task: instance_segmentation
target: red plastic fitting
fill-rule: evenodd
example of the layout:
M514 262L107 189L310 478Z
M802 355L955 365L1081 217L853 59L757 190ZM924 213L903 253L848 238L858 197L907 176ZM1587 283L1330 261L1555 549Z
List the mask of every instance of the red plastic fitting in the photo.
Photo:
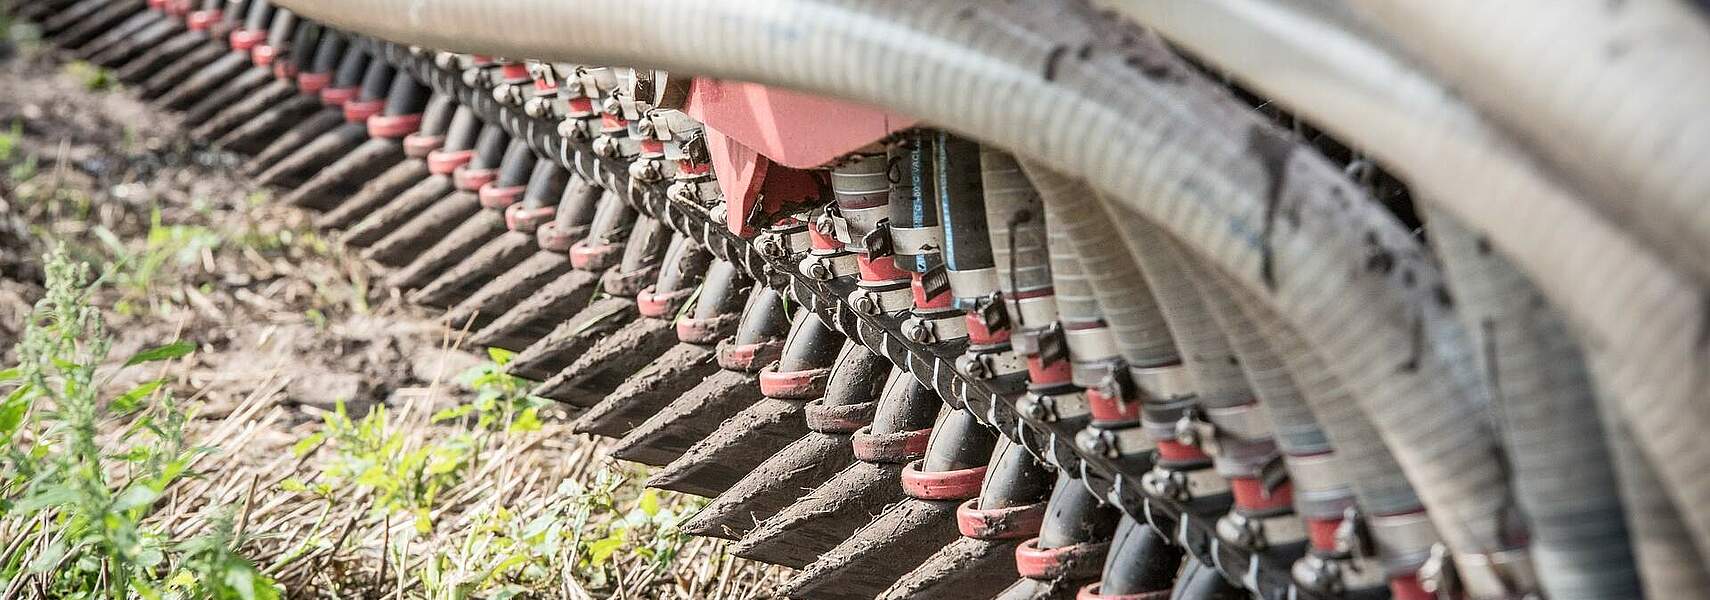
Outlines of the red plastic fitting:
M299 66L292 61L277 61L272 66L273 73L276 79L289 81L295 79L299 73Z
M1168 589L1155 591L1129 594L1100 594L1101 583L1096 582L1082 587L1077 593L1076 600L1169 600L1173 591Z
M418 132L405 136L402 143L405 155L410 158L425 159L437 150L443 147L446 137L441 135L437 136L424 135Z
M1306 519L1310 544L1313 549L1334 554L1337 550L1337 533L1342 523L1341 518Z
M537 245L543 250L563 254L568 252L572 244L586 232L586 226L573 228L581 232L567 230L559 225L556 221L541 224L536 230L536 237Z
M701 318L683 317L676 322L676 332L680 342L704 345L714 344L728 335L728 331L740 321L740 314L726 314L707 318Z
M253 48L267 40L268 32L263 29L253 29L241 28L230 33L228 40L230 48L235 52L248 52Z
M1128 401L1121 398L1108 395L1096 388L1089 388L1084 391L1094 421L1104 423L1128 423L1137 421L1140 417L1141 409L1141 401Z
M903 492L913 498L923 500L964 500L978 497L988 467L984 465L971 468L942 471L922 471L923 460L916 460L908 463L902 470L900 479Z
M947 288L939 291L938 295L932 298L927 298L927 291L924 286L923 281L924 274L910 272L911 290L915 309L947 309L952 306L953 296Z
M168 0L165 7L166 13L173 18L181 20L195 10L193 4L190 0Z
M969 340L970 344L986 346L1007 342L1010 338L1010 333L1008 328L995 331L990 330L986 323L978 314L969 313L965 319L969 334Z
M442 150L434 150L429 153L426 160L430 173L436 175L452 175L460 168L472 161L475 152L471 150L448 151Z
M1392 600L1436 600L1439 596L1424 589L1416 573L1411 573L1403 575L1391 576L1389 583Z
M881 434L870 433L871 425L863 427L851 436L851 445L854 457L864 462L905 464L923 458L932 432L931 428L893 433Z
M374 100L354 100L344 103L343 108L344 117L348 123L363 124L371 117L378 115L385 107L386 99L376 99Z
M341 107L357 98L360 94L360 87L327 88L320 91L320 97L323 105L334 107Z
M609 243L598 240L583 240L571 245L568 255L574 269L591 271L602 269L609 266L618 256L622 249L621 245Z
M659 140L651 138L639 138L638 145L641 153L647 155L660 155L664 153L664 143Z
M824 234L819 231L819 227L810 224L808 230L810 241L810 246L813 250L830 251L842 250L844 244L831 235Z
M1172 440L1162 440L1157 443L1157 450L1159 458L1164 461L1175 463L1200 462L1210 460L1208 456L1199 448Z
M1292 485L1286 481L1271 490L1265 489L1265 483L1256 477L1238 477L1229 479L1236 507L1250 511L1270 511L1292 507Z
M167 0L147 0L147 8L152 11L163 12L166 8Z
M526 186L522 185L510 186L500 186L494 182L490 182L480 187L477 193L480 203L483 208L495 210L504 210L518 202L526 190Z
M909 272L897 268L893 260L888 257L875 259L871 258L865 253L858 253L857 258L857 263L861 280L871 282L904 280L910 276Z
M1034 354L1025 357L1030 382L1035 385L1049 385L1066 384L1072 382L1072 369L1070 361L1065 359L1056 360L1049 364L1044 363L1041 355Z
M219 10L202 10L190 13L186 20L188 29L192 31L206 31L212 28L213 24L217 23L223 19L223 11Z
M271 66L274 62L278 55L278 49L273 46L265 44L259 44L254 46L250 50L250 55L252 64L265 68Z
M877 402L873 401L843 405L826 405L823 399L817 399L804 406L804 414L807 426L811 431L830 434L853 434L870 425Z
M971 498L959 505L956 514L958 530L963 537L982 540L1004 540L1033 538L1039 534L1047 508L1047 503L1041 502L1020 506L986 509L978 508L979 498Z
M505 208L505 222L508 230L523 233L533 233L541 225L552 220L556 214L556 206L546 206L530 208L523 204L515 204Z
M463 165L456 168L452 175L454 187L461 191L478 193L486 185L496 180L498 173L497 169L485 168L474 168L469 165Z
M1038 540L1037 536L1022 542L1016 549L1016 572L1023 577L1038 580L1053 580L1062 577L1096 575L1101 568L1109 548L1110 542L1085 542L1049 549L1038 548Z
M731 340L726 340L718 345L717 360L721 368L733 371L757 371L781 357L784 340L778 339L746 344L738 344Z
M370 138L402 139L420 130L423 120L423 115L419 113L403 115L376 115L367 119L367 128Z
M777 365L769 365L761 370L758 376L759 387L762 394L768 398L794 400L810 400L823 395L830 372L830 368L820 368L792 371L780 371Z
M669 318L681 301L693 295L695 288L680 289L662 293L658 292L656 286L650 285L637 294L636 299L638 313L644 317L660 319Z
M528 71L526 63L507 63L501 67L501 75L505 83L518 84L531 81L532 77Z

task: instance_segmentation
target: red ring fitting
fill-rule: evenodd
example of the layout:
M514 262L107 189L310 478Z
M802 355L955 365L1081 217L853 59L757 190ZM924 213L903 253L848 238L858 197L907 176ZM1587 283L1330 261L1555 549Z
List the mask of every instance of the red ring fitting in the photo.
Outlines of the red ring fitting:
M826 405L823 398L812 401L804 406L804 417L809 430L829 434L852 434L857 432L871 424L877 401L872 401L843 405Z
M477 193L480 203L483 208L494 210L505 210L512 206L517 204L526 190L526 186L522 185L510 186L501 186L494 182L490 182L481 187Z
M147 6L148 10L159 12L163 12L166 10L167 0L147 0Z
M957 507L956 517L958 530L963 537L982 540L1007 540L1032 538L1038 535L1046 513L1047 503L1043 502L1011 507L987 509L978 508L979 498L970 498Z
M496 180L498 173L497 169L485 168L475 168L470 165L463 165L456 168L452 175L454 187L460 191L479 193L482 188Z
M693 295L695 288L680 289L661 293L656 290L656 286L649 285L637 294L636 299L638 314L644 317L659 319L669 318L681 301Z
M651 138L640 138L638 142L640 153L647 155L653 155L655 156L664 154L664 143L659 140Z
M532 77L529 72L526 64L522 63L507 63L501 67L501 75L505 83L519 84L532 81Z
M1071 362L1065 358L1057 360L1048 365L1043 362L1041 355L1035 354L1025 357L1030 382L1035 385L1045 385L1066 384L1072 382L1072 369Z
M267 40L268 32L263 29L247 29L241 28L229 34L228 43L232 50L236 52L248 52L253 48Z
M831 251L835 251L840 250L844 247L843 243L832 236L820 232L818 227L811 225L808 228L810 243L810 248L814 250Z
M1100 423L1134 423L1140 418L1141 402L1137 401L1127 401L1119 397L1112 397L1095 388L1087 388L1085 394L1093 420Z
M1322 519L1307 519L1306 523L1311 547L1317 550L1334 553L1337 549L1337 533L1342 523L1341 517Z
M219 10L202 10L190 13L186 20L188 29L192 31L207 31L216 23L223 19L223 11Z
M442 150L432 150L428 155L426 160L430 173L434 175L452 175L460 168L472 161L475 152L471 150L448 151Z
M947 288L939 291L937 296L929 299L923 281L924 273L910 273L912 297L915 309L947 309L951 307L954 297Z
M1392 576L1389 582L1392 600L1435 600L1439 596L1424 589L1416 573Z
M586 270L590 271L602 269L611 265L622 250L622 245L586 239L573 244L570 248L568 254L572 267L578 270Z
M1293 506L1292 495L1292 485L1286 481L1273 490L1267 490L1263 481L1255 477L1238 477L1229 479L1234 499L1235 506L1248 511L1269 511L1289 508Z
M320 97L323 105L335 107L341 107L357 98L360 93L360 87L351 87L331 88L323 89L320 93Z
M252 64L262 67L268 67L272 65L278 56L279 52L277 48L273 46L265 44L259 44L250 49L250 55Z
M864 462L904 464L924 458L930 437L933 430L929 428L919 430L882 434L871 433L871 425L863 427L851 435L851 447L855 458Z
M504 209L506 225L508 230L522 233L532 233L541 225L552 220L556 214L556 206L544 206L533 208L528 208L523 204L514 204Z
M354 100L343 104L344 117L348 123L357 124L364 124L371 117L378 115L385 107L386 99L375 99L373 100Z
M572 114L589 114L594 111L593 100L587 97L579 97L577 98L571 98L567 100L568 113Z
M410 158L419 159L425 159L435 151L443 147L445 136L428 136L417 132L404 137L402 144L405 155Z
M762 394L768 398L794 400L811 400L824 394L830 372L830 368L819 368L791 371L780 371L778 365L770 365L761 370L758 376L759 387Z
M277 61L272 66L273 73L276 79L289 81L294 80L299 73L299 68L297 64L292 61Z
M1077 593L1076 600L1169 600L1173 591L1168 589L1163 590L1130 594L1100 594L1100 582L1094 582L1083 587Z
M986 346L1007 342L1010 338L1010 332L1008 328L993 331L987 327L986 323L979 315L970 313L965 318L968 330L970 344Z
M555 220L540 225L536 230L536 243L543 250L563 254L567 253L574 242L586 233L586 226L571 228L574 230L567 230L559 225Z
M922 470L923 460L914 460L905 465L901 473L901 485L904 493L913 498L923 500L964 500L978 497L988 467L985 465L964 469L930 472Z
M1173 463L1194 463L1208 461L1210 457L1199 448L1172 440L1159 440L1157 444L1157 453L1160 460Z
M367 119L367 130L370 138L402 139L420 130L424 115L418 113L403 115L376 115Z
M165 7L166 13L170 16L175 18L181 20L193 11L193 3L189 0L167 0Z
M1023 541L1016 549L1016 568L1019 575L1026 578L1038 580L1051 580L1079 574L1096 575L1102 567L1110 542L1084 542L1056 548L1044 549L1038 547L1038 537Z
M859 275L861 280L871 282L904 280L909 278L909 272L897 268L893 260L888 257L876 259L869 258L866 253L860 253L856 256Z
M678 320L676 324L676 333L680 342L704 345L714 344L729 335L728 331L740 321L740 314L726 314L708 318L699 318L685 317Z
M718 347L717 360L721 368L733 371L755 371L778 360L782 356L783 340L779 339L747 344L736 344L732 339L720 343Z

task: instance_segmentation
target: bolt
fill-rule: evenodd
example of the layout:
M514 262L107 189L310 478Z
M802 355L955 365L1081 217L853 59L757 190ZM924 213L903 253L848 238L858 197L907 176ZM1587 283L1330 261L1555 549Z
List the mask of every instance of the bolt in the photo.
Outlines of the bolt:
M880 312L878 304L868 295L865 294L855 299L855 308L860 312L869 316L876 315Z
M805 274L810 278L819 281L826 281L832 279L832 271L822 262L818 260L813 260L813 262L809 263Z
M533 118L543 118L548 115L550 99L545 97L535 97L528 100L523 106L524 113Z

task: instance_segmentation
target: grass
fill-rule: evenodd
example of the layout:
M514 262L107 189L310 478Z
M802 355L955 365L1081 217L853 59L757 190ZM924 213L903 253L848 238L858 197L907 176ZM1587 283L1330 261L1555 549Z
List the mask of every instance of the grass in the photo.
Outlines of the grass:
M190 469L202 449L188 445L183 432L188 415L156 378L109 397L102 391L111 374L102 371L111 343L99 311L90 305L89 267L68 261L63 248L48 260L46 296L39 304L18 347L19 363L0 377L11 388L0 408L0 439L6 446L0 466L0 535L10 550L0 563L0 584L7 599L23 594L57 598L197 598L263 600L280 596L275 584L232 549L237 542L231 512L223 510L207 533L181 539L151 519L165 494L196 474ZM122 369L175 359L195 351L194 345L180 342L142 351L123 362Z

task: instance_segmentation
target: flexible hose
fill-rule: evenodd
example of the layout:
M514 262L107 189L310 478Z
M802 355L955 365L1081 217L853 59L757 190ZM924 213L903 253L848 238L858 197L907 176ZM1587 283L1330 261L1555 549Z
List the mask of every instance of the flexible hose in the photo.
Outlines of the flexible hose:
M1525 0L1500 2L1453 0L1425 3L1402 0L1356 0L1350 3L1404 44L1455 89L1548 159L1558 172L1586 188L1596 207L1683 269L1694 270L1702 283L1710 274L1710 172L1702 168L1702 158L1710 149L1710 77L1710 24L1686 2L1671 0L1636 2Z
M1092 293L1096 294L1098 307L1116 339L1118 349L1129 366L1152 367L1178 363L1180 356L1170 330L1134 259L1122 245L1109 243L1117 238L1117 228L1099 210L1095 199L1086 187L1037 165L1023 164L1023 170L1045 201L1054 226L1060 223L1066 238L1086 272L1096 274L1089 282ZM994 152L994 163L1014 164L1013 158Z
M1534 564L1551 600L1638 598L1642 595L1609 446L1598 441L1606 439L1593 389L1579 351L1564 324L1537 290L1487 243L1445 215L1429 212L1427 232L1443 262L1457 310L1483 353L1481 362L1491 383L1494 406L1512 472L1513 490L1529 525Z

